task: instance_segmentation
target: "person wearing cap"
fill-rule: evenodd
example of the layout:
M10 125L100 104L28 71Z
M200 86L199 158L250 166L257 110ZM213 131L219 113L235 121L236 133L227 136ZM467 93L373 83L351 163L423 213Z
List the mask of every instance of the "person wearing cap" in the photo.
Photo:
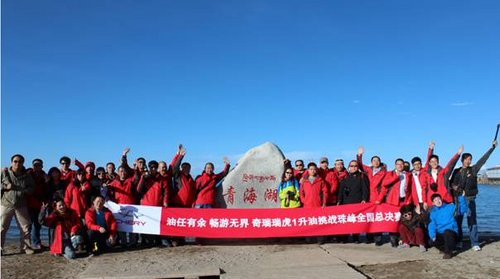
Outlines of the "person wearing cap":
M432 205L431 196L436 193L439 193L443 201L447 203L452 203L453 199L449 191L449 179L458 160L460 155L463 151L463 145L459 147L458 151L450 160L447 165L443 169L439 164L439 157L433 153L434 151L435 143L431 142L429 145L427 161L423 170L428 172L431 177L431 182L427 196L427 203Z
M62 156L59 161L61 166L60 169L61 174L60 179L65 185L66 188L74 179L75 175L75 171L73 171L70 167L71 163L71 159L66 156Z
M475 199L479 191L477 185L477 175L492 153L497 145L497 141L495 139L490 147L486 152L476 163L475 165L472 165L472 154L468 153L464 153L461 158L462 166L454 171L451 178L452 184L458 185L458 194L463 191L466 202L469 209L467 215L467 221L471 244L473 251L481 251L477 226L476 205ZM457 221L459 229L459 238L458 240L459 246L462 246L462 231L463 215L457 215Z
M83 228L81 220L73 209L67 207L63 200L57 197L51 204L52 206L52 212L48 213L48 203L42 203L39 216L40 223L52 229L52 241L50 247L50 252L55 255L62 255L68 259L74 259L76 256L75 249L78 245L83 244L83 239L79 232Z
M84 170L80 169L76 171L75 179L70 183L66 189L64 200L65 204L70 208L74 210L80 218L84 219L85 212L89 206L87 203L87 197L90 193L90 186L89 182L85 178L85 174Z
M434 246L441 250L444 254L443 259L450 259L453 255L456 245L456 240L458 232L458 226L454 217L455 213L455 205L452 203L444 203L440 194L436 193L431 196L433 206L430 213L430 222L428 225L428 234Z
M11 157L11 167L5 168L1 171L1 204L0 208L1 226L1 253L3 254L6 236L10 226L12 218L15 216L20 231L21 249L27 254L33 254L34 252L31 246L31 223L26 201L25 195L33 192L34 188L34 182L31 176L29 175L24 167L24 158L21 154L16 154Z
M38 216L40 212L40 208L43 202L48 202L48 195L47 182L48 178L47 175L43 169L43 161L40 159L34 159L32 162L32 168L28 169L28 172L32 177L35 185L33 193L26 195L27 204L32 224L32 232L31 236L32 246L33 249L38 250L42 248L41 244L40 234L41 226L38 220Z

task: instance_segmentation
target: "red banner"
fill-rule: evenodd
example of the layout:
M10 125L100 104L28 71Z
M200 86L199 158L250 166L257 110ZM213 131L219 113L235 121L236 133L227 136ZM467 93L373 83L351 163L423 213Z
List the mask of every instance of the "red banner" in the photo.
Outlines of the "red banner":
M348 234L386 232L397 232L398 222L400 218L399 207L386 204L379 205L367 204L356 204L318 208L278 209L197 209L163 208L161 220L161 235L178 236L188 236L208 238L258 238L281 237L316 236Z

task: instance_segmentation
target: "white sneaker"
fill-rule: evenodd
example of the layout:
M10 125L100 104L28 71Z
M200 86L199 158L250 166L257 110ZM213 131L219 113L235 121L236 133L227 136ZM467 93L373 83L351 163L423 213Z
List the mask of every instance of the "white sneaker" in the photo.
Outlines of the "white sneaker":
M34 246L33 244L31 248L35 250L40 250L42 248L40 244L35 244Z
M477 245L476 245L472 247L472 250L477 251L481 251L481 247Z

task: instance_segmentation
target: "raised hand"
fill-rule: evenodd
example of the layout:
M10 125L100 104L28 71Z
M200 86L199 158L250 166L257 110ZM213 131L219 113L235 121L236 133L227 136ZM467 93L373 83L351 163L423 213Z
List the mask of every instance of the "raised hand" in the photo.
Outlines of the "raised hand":
M123 150L122 155L123 156L127 156L128 152L129 154L130 149L131 148L127 147Z
M429 147L430 149L434 149L435 146L435 142L434 141L430 141L429 143Z
M464 148L464 145L461 145L458 150L457 154L459 154L459 155L463 152Z
M224 157L223 160L225 165L229 165L230 163L230 161L228 157Z
M358 151L358 155L362 155L364 152L364 147L363 146L359 146Z

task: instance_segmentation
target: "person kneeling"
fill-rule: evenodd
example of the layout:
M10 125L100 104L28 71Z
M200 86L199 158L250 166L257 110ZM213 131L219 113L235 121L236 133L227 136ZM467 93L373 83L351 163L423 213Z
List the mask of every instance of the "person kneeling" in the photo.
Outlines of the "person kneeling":
M436 193L431 196L432 203L434 205L430 213L430 222L428 226L428 230L429 236L435 246L437 247L444 246L440 249L444 254L443 259L450 259L455 248L458 231L458 227L454 217L455 209L455 205L452 203L443 203L441 195Z
M104 207L104 200L102 196L95 196L92 201L92 207L88 209L85 215L85 219L88 230L88 234L89 244L87 249L90 255L102 253L115 244L117 232L117 226L116 221L111 211Z
M47 204L43 202L40 212L39 220L41 225L42 224L53 229L52 243L50 247L50 253L57 255L62 255L68 259L73 259L76 257L74 248L83 243L82 236L78 235L79 230L83 227L80 219L75 211L66 207L66 205L62 199L58 198L53 203L53 212L47 215Z
M400 208L401 217L398 230L400 235L399 248L408 248L412 245L418 245L421 252L426 252L425 241L425 237L424 230L425 224L423 219L422 221L423 215L415 214L413 205L405 205Z

